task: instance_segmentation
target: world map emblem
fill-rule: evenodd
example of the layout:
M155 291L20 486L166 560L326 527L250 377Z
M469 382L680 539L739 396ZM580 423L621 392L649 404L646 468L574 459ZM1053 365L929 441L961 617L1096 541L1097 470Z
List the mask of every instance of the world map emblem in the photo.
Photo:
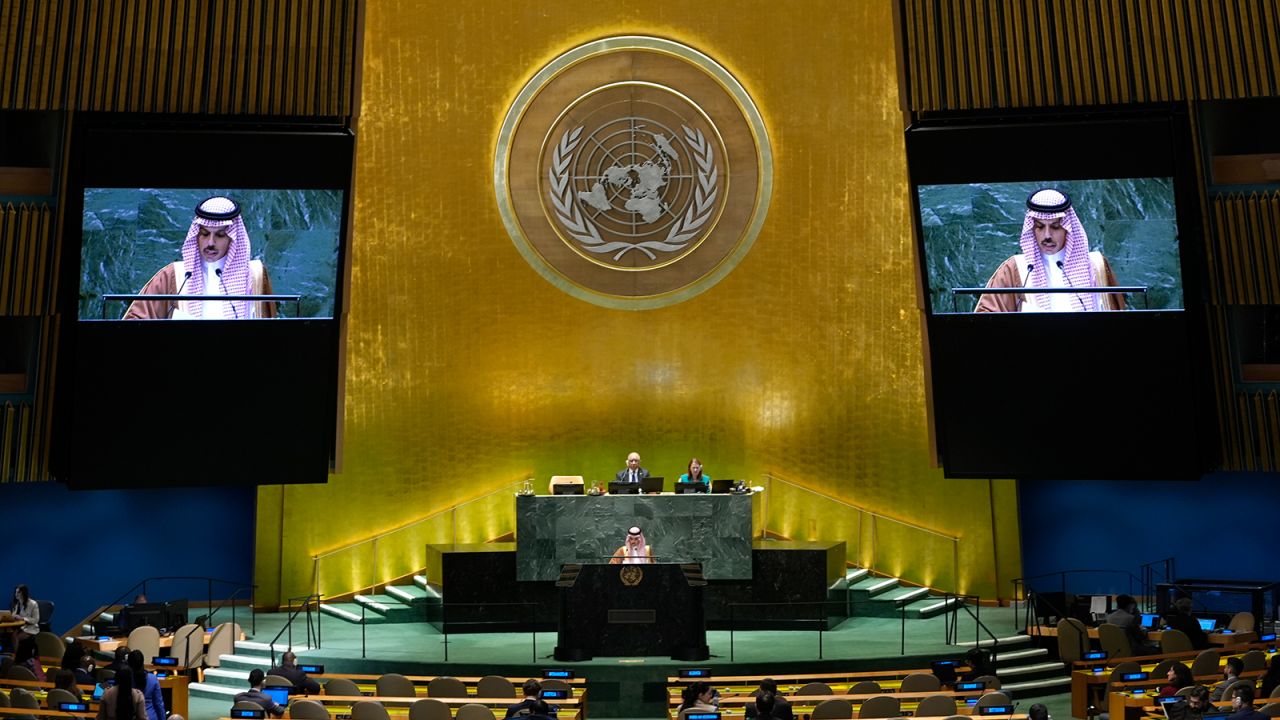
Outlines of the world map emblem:
M495 159L495 188L504 223L519 252L546 280L579 299L609 307L643 309L675 304L705 291L729 273L751 246L763 221L771 191L772 162L764 124L745 90L723 67L689 47L659 38L625 37L597 41L565 53L536 74L515 100L501 131Z

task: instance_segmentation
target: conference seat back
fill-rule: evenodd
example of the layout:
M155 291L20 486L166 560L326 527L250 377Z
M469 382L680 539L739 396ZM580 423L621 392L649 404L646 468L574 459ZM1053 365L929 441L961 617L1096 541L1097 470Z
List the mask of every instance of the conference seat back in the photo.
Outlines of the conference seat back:
M396 673L385 673L376 680L376 695L382 697L415 697L417 693L413 683L406 676Z
M1256 621L1253 613L1246 611L1242 611L1235 614L1230 620L1227 628L1237 633L1246 632L1251 632L1256 630Z
M322 686L323 694L333 696L344 696L348 697L359 696L362 694L358 687L352 680L345 678L331 678Z
M1245 672L1256 671L1262 671L1266 669L1267 661L1267 655L1263 650L1255 649L1245 653L1241 658Z
M1160 646L1161 652L1165 654L1180 653L1188 653L1194 651L1194 647L1186 633L1175 629L1170 629L1163 632L1160 639Z
M459 707L454 720L496 720L495 716L492 710L486 706L473 703L469 703Z
M495 675L490 675L479 678L476 688L476 695L483 698L507 698L516 699L515 685L508 678Z
M449 706L437 699L425 698L417 701L410 705L408 714L409 720L452 720L451 712Z
M1088 649L1089 643L1086 625L1078 619L1074 618L1063 618L1057 624L1057 640L1060 659L1067 664L1080 660Z
M954 697L947 695L934 695L925 698L919 702L915 715L922 717L943 717L957 714L957 704Z
M351 720L390 720L388 712L384 706L379 702L373 701L359 701L352 707Z
M132 629L127 638L127 645L130 651L139 650L148 663L151 658L160 654L160 636L157 628L145 625Z
M811 720L851 720L854 716L853 706L851 702L841 699L829 699L821 702L816 705L811 716Z
M1191 668L1192 675L1196 677L1214 675L1218 674L1221 657L1219 650L1213 648L1209 648L1200 652L1192 663Z
M1132 657L1133 651L1129 638L1124 629L1112 623L1102 623L1098 628L1099 641L1102 648L1111 658Z
M328 711L322 703L312 700L303 699L291 702L288 709L290 717L295 720L331 720L331 716Z
M853 684L849 689L848 694L861 695L869 695L879 693L883 690L879 683L873 680L865 680Z
M871 698L862 703L858 710L859 719L872 718L895 718L901 715L901 709L899 697L885 695Z
M906 676L902 681L899 692L934 692L941 689L941 685L938 677L932 674L920 673L913 673Z
M428 684L428 697L467 697L466 687L462 681L454 677L446 676L442 676L431 679Z
M827 684L820 682L810 682L798 689L793 695L830 695L834 694L832 688Z

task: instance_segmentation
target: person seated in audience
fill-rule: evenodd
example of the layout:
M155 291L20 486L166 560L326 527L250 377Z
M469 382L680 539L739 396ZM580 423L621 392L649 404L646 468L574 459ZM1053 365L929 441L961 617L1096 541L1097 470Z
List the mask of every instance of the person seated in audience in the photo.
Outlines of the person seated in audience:
M772 717L778 720L793 720L793 713L790 703L783 697L778 694L776 681L771 678L765 678L759 682L759 688L751 694L758 697L766 693L773 695ZM746 719L756 718L757 708L749 702L744 708Z
M79 666L73 669L73 673L77 684L94 684L96 681L95 662L93 656L89 653L83 653L79 661Z
M699 459L695 457L690 460L686 472L679 477L678 484L689 484L698 483L709 489L711 477L704 474L702 465Z
M129 652L127 647L121 646L114 651L114 656L112 661L106 665L104 669L111 671L113 673L118 673L128 668L127 657Z
M1198 651L1208 648L1210 644L1208 636L1203 630L1196 619L1192 615L1193 604L1191 598L1185 597L1175 600L1173 612L1165 616L1164 620L1168 629L1178 630L1186 634L1190 640L1194 649Z
M1040 703L1035 703L1028 710L1028 716L1029 720L1051 720L1051 716L1046 706Z
M646 542L641 528L636 525L628 529L623 546L619 547L613 554L609 564L647 564L653 562L650 546Z
M705 682L694 682L684 688L682 695L683 701L679 708L678 719L682 719L688 712L718 712L719 710L715 702L716 692L710 684Z
M776 703L779 698L773 692L764 692L757 696L754 704L755 716L759 720L783 720L775 715L776 709Z
M1232 713L1227 720L1263 720L1268 717L1254 709L1253 704L1255 693L1254 687L1250 684L1246 683L1235 688L1232 700Z
M1129 638L1132 651L1135 656L1158 654L1159 648L1147 640L1146 633L1141 627L1137 611L1137 601L1126 593L1116 597L1117 608L1105 617L1105 622L1120 626Z
M1160 697L1171 697L1176 695L1178 691L1183 688L1194 684L1194 680L1189 667L1181 662L1177 662L1170 666L1167 675L1168 684L1162 687L1160 691Z
M39 633L39 608L37 602L30 597L28 587L24 584L20 584L15 587L10 612L15 618L26 621L23 625L13 630L10 641L10 647L16 648L23 639L34 636Z
M27 636L18 643L14 656L13 665L24 667L32 672L38 681L46 681L47 678L38 654L38 648L34 636Z
M296 654L291 651L286 651L281 658L281 664L268 670L266 674L282 677L290 681L294 687L304 689L307 694L319 694L321 690L319 683L309 678L306 672L298 668L296 663L297 659Z
M117 673L115 684L105 690L99 702L97 720L148 720L145 698L140 690L134 687L133 674L127 670Z
M540 682L536 679L530 678L522 684L523 700L519 703L508 707L504 720L518 716L530 716L538 714L539 707L545 708L544 714L553 714L557 711L540 699L542 688Z
M265 677L264 671L259 668L255 668L249 674L248 683L251 687L248 691L237 694L234 698L234 702L251 702L259 705L269 714L279 718L284 715L286 708L274 702L272 698L263 692Z
M960 679L964 681L971 681L984 676L993 676L997 673L990 651L984 648L976 647L966 652L960 664L967 666L968 670L962 674Z
M85 654L84 648L78 643L73 642L67 645L59 665L60 669L64 669L69 671L73 671L80 666L80 660Z
M1280 686L1280 659L1280 655L1273 655L1270 660L1268 667L1260 682L1259 696L1269 698L1277 686Z
M55 672L53 681L54 687L68 691L79 700L83 701L84 697L76 683L76 678L73 671L65 669L60 669Z
M132 650L127 655L128 671L134 675L134 686L142 691L145 698L149 720L166 720L167 714L162 692L155 674L147 672L145 668L145 659L141 650Z
M1224 697L1225 690L1239 679L1244 670L1243 660L1239 657L1235 656L1227 658L1223 670L1224 680L1215 687L1211 697L1214 702L1231 699Z
M1165 705L1163 707L1168 720L1201 720L1204 713L1211 708L1210 689L1196 684L1183 700Z

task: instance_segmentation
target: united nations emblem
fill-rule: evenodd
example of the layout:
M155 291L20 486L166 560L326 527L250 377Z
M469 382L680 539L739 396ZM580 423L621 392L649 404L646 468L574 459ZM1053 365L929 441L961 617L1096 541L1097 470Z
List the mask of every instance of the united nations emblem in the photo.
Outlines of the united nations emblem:
M604 306L639 309L676 303L704 291L729 272L749 249L763 221L771 189L771 156L763 122L746 92L728 72L703 54L678 43L649 37L621 37L598 41L572 50L542 69L517 97L501 129L495 161L495 186L505 225L521 254L547 279L576 297Z
M641 583L643 579L643 570L637 565L625 565L620 569L619 578L623 585L627 587L634 587Z

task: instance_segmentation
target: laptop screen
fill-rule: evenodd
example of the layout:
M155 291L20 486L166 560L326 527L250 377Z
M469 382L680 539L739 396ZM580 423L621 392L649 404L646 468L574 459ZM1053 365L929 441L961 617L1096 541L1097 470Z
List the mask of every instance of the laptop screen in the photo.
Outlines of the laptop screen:
M289 688L285 687L270 686L263 688L263 692L271 698L277 705L287 706L288 702Z
M1150 613L1145 613L1141 615L1141 626L1145 629L1155 628L1159 622L1159 615Z
M1202 630L1206 632L1212 631L1216 626L1216 620L1212 618L1196 618Z

